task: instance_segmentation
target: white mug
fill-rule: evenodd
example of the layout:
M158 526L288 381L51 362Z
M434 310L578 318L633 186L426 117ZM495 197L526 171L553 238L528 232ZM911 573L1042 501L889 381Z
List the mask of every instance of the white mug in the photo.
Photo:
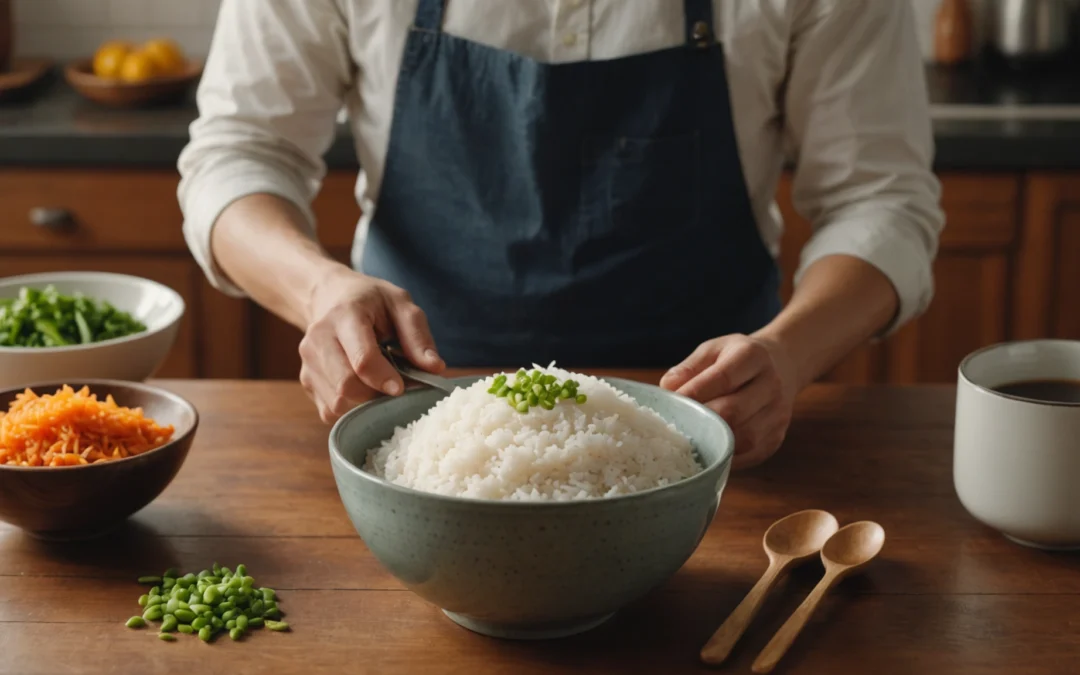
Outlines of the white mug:
M954 485L960 501L972 516L1019 544L1047 549L1080 549L1080 403L1042 401L1003 394L994 390L1007 384L1038 380L1068 380L1080 382L1080 341L1036 340L995 345L975 352L964 359L959 368L954 443Z

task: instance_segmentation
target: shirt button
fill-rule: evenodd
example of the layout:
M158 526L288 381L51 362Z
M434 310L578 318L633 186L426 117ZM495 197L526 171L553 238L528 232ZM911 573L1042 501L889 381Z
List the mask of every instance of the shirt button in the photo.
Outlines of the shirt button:
M568 33L564 35L563 40L564 46L571 47L575 45L577 41L577 35L574 33Z

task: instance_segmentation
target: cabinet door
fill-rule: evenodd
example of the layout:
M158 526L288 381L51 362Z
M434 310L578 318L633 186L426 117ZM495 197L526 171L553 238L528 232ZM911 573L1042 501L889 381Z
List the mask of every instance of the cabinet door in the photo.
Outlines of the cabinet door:
M63 271L97 271L118 273L147 278L163 284L178 292L184 299L187 309L174 347L156 377L185 378L197 377L199 373L196 336L197 324L199 272L194 262L183 256L154 256L130 257L86 255L88 256L0 257L0 274L6 276Z
M973 350L1008 339L1009 278L1010 256L1018 237L1020 178L1009 175L977 175L947 174L941 177L946 224L935 266L935 297L924 316L902 328L885 343L886 382L897 383L954 383L959 362Z
M1017 257L1017 281L1014 295L1013 336L1017 339L1051 338L1080 339L1080 175L1046 175L1030 176L1025 189L1027 194L1024 228Z

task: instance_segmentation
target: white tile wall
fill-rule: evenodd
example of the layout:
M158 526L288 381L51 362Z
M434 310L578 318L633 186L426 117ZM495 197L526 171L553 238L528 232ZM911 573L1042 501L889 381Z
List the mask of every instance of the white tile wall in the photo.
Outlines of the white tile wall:
M155 37L168 37L177 41L189 56L203 58L209 49L213 27L221 0L14 0L16 52L22 55L45 55L65 60L88 56L104 41L114 39L140 41Z
M110 39L140 40L155 36L166 35L178 41L191 56L205 56L209 46L214 22L221 0L15 0L17 52L24 55L47 55L64 59L89 55L100 42ZM941 0L909 0L914 4L923 54L928 60L931 56L934 15ZM972 0L977 10L982 0ZM896 0L877 0L890 3Z

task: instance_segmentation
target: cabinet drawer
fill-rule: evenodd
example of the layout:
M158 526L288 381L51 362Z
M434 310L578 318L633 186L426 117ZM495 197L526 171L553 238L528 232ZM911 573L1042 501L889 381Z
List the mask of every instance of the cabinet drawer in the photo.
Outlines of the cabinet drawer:
M195 263L180 256L149 256L137 257L80 255L36 257L30 256L0 256L0 270L3 276L7 276L64 271L100 271L131 275L151 279L172 288L184 298L186 310L176 341L167 359L156 376L161 377L189 378L199 376L196 334L197 326L199 272Z
M182 229L183 217L177 200L178 174L170 171L141 171L123 170L99 171L52 169L42 170L0 169L0 250L97 251L145 251L182 252L186 250ZM353 192L357 175L349 170L329 173L314 204L320 240L330 249L350 248L360 214ZM46 223L34 220L43 216L51 216Z
M109 250L183 251L182 218L176 194L179 177L175 172L118 170L102 171L51 169L44 170L0 169L0 249L9 251L32 250L64 251ZM35 212L40 217L43 211L53 217L35 224Z

